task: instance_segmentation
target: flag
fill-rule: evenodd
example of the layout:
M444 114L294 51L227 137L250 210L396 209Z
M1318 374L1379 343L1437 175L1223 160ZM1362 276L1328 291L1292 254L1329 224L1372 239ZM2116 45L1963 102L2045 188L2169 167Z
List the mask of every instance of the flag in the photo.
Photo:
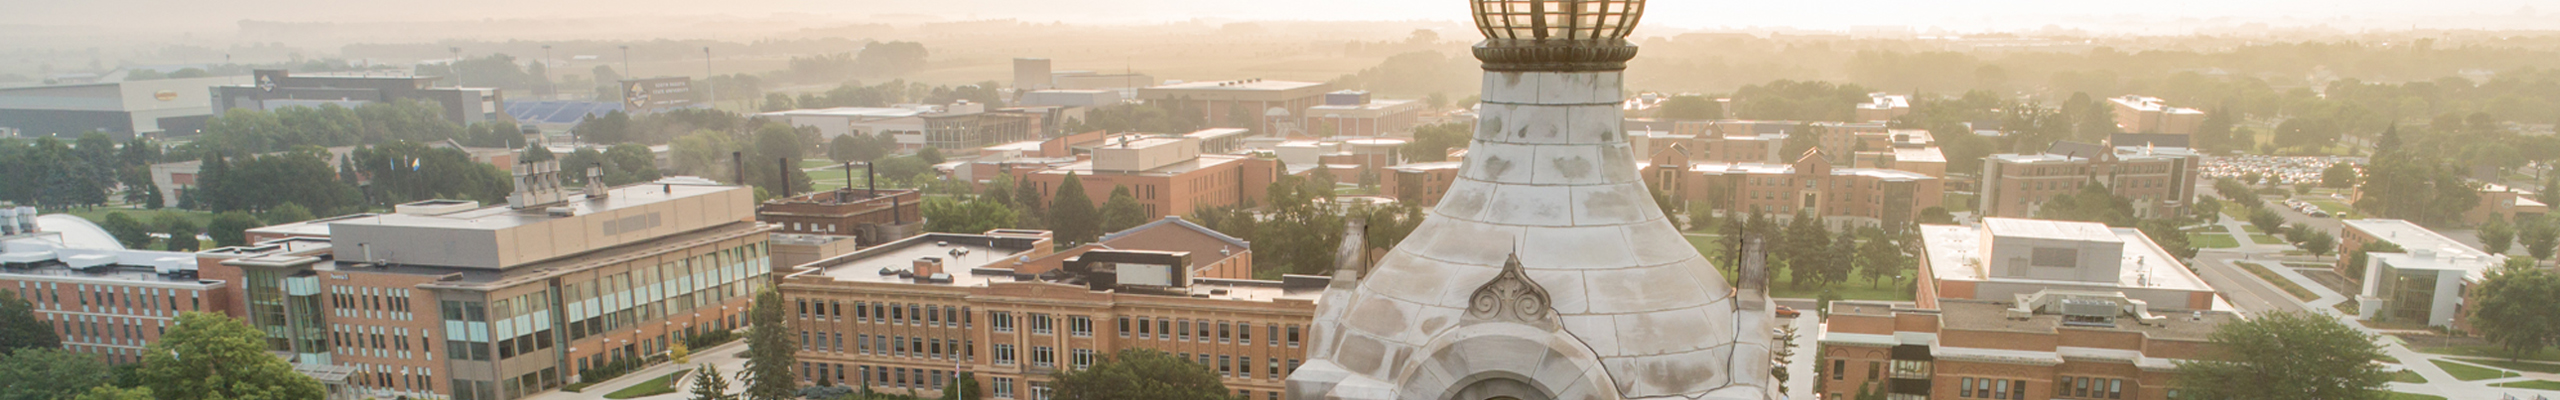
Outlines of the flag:
M420 161L422 161L422 157L421 159L413 159L411 167L412 171L420 170Z

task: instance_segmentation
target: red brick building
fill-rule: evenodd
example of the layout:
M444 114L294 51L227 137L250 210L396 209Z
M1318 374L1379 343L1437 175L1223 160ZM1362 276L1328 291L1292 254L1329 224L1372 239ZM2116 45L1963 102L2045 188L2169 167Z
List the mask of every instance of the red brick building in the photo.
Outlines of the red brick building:
M787 233L842 236L854 236L858 245L867 246L891 242L920 233L924 218L921 213L922 194L916 189L874 190L848 187L769 200L757 206L756 217L758 221L776 225L776 233Z

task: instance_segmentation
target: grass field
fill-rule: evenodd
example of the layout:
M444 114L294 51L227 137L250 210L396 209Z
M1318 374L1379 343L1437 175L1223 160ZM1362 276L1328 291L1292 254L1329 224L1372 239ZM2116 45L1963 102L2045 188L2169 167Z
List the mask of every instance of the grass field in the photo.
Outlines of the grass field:
M607 394L603 397L610 399L626 399L672 393L676 392L672 381L691 370L681 370L655 378Z
M1950 212L1964 212L1971 211L1971 206L1975 203L1976 196L1971 194L1948 192L1943 195L1941 206Z
M2498 359L2500 360L2511 359L2507 351L2495 345L2460 345L2458 346L2442 346L2426 347L2412 346L2413 349L2424 353ZM2536 353L2512 358L2523 360L2534 360L2560 362L2560 349L2546 347Z
M2405 370L2396 372L2392 375L2392 381L2404 383L2426 383L2427 381L2424 377L2414 372Z
M2429 360L2434 364L2458 380L2467 381L2473 381L2517 376L2521 375L2514 372L2500 370L2464 364L2443 360Z
M2514 370L2547 373L2560 373L2560 364L2556 364L2522 361L2507 361L2503 358L2495 359L2461 358L2457 360L2464 362Z
M2389 392L2388 396L2385 400L2446 400L2445 397L2430 395L2409 393L2397 392Z
M2283 245L2287 244L2282 240L2271 235L2260 233L2254 233L2250 235L2251 241L2257 244L2268 245Z
M1908 285L1910 270L1905 270L1905 277L1898 282L1886 282L1881 284L1854 274L1846 281L1834 284L1826 288L1844 299L1855 300L1908 301L1915 299ZM1794 285L1790 276L1781 271L1770 279L1770 296L1778 298L1817 298L1827 289L1823 287ZM1691 235L1684 237L1703 254L1713 259L1726 252L1718 246L1730 246L1730 244L1717 244L1717 236ZM1737 275L1728 265L1720 264L1716 268L1724 273L1730 285Z
M2549 390L2560 391L2560 382L2556 382L2547 380L2531 380L2529 381L2524 381L2501 383L2492 385L2496 387L2509 388L2516 388L2540 390Z
M2263 234L2264 232L2255 225L2243 224L2242 227L2243 231L2248 233L2255 234ZM2244 220L2247 218L2243 217L2242 219Z
M2310 301L2318 298L2317 294L2282 276L2275 273L2266 267L2255 262L2244 262L2234 262L2259 278L2275 285L2299 300Z
M2304 201L2326 212L2330 213L2332 218L2347 219L2355 218L2353 209L2348 205L2336 200L2328 199L2316 199L2308 199Z
M2225 234L2196 234L2192 233L2188 235L2188 240L2190 244L2198 248L2208 249L2223 248L2237 248L2240 244L2231 235Z

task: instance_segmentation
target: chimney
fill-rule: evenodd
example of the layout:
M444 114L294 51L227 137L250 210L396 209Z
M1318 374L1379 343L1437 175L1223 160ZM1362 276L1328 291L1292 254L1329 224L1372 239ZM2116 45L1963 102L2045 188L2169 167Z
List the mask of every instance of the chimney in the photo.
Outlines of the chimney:
M892 207L889 209L892 211L893 221L893 225L902 225L903 223L901 199L894 197L891 198L892 202Z
M866 199L877 197L876 178L876 173L874 169L875 162L866 162L866 182Z
M942 273L943 260L938 257L923 257L915 260L911 266L911 271L919 278L927 277L937 274Z
M792 166L790 160L786 157L777 157L777 185L780 198L789 198L794 195L793 190L789 176Z
M586 191L589 199L601 199L607 197L608 191L604 179L603 170L600 163L595 166L591 166L587 171L586 184Z
M741 185L749 185L746 179L746 172L743 160L742 152L736 151L732 152L733 159L735 180L736 184Z
M851 162L844 162L842 170L845 174L845 183L844 187L836 192L836 200L840 203L846 201L845 196L850 190L853 182L850 175L851 167Z

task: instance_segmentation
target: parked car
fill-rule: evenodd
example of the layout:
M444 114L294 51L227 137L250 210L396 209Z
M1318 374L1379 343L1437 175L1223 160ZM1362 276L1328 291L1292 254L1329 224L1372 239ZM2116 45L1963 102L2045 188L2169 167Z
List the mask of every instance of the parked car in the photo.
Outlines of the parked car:
M1794 318L1799 317L1801 313L1790 307L1781 305L1776 307L1775 312L1776 316L1782 318Z

